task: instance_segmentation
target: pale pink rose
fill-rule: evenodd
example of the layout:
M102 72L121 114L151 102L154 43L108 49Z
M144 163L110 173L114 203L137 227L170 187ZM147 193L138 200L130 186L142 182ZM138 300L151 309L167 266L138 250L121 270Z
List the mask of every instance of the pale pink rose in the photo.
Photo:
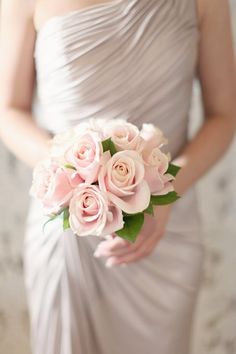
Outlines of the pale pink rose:
M100 119L90 118L89 120L83 121L74 126L66 128L63 132L57 134L50 140L51 150L50 156L54 158L60 159L60 161L65 163L65 158L64 156L67 149L78 141L82 135L84 135L89 132L93 131L98 133L100 140L103 140L102 129L106 121L105 119Z
M107 118L90 118L83 121L81 122L74 127L75 131L78 135L85 134L83 133L94 131L92 132L97 132L100 136L101 140L105 140L105 136L103 134L103 128L107 123L109 119Z
M62 164L66 163L64 155L67 149L78 139L78 135L73 127L68 127L64 132L56 134L50 141L51 145L50 157L55 158Z
M175 179L172 175L165 173L167 174L160 174L156 166L147 166L146 169L145 174L145 178L149 186L152 195L165 195L174 190L173 184L171 182Z
M100 165L100 161L103 150L102 146L101 139L98 133L92 131L88 131L83 134L77 139L76 143L69 147L65 154L65 158L68 163L75 167L79 174L83 179L87 183L93 183L97 181Z
M142 125L142 128L140 134L144 141L144 146L142 151L142 155L145 162L150 155L153 149L156 148L160 148L168 143L168 141L163 134L163 132L157 127L152 124L146 123Z
M88 185L83 183L75 190L69 206L69 214L70 212L69 220L70 226L73 232L79 236L104 236L114 232L123 228L124 223L123 220L122 211L118 208L109 202L105 193L101 191L97 185Z
M150 151L149 155L147 154L145 154L145 159L144 159L146 167L147 166L155 166L158 168L158 172L162 174L163 174L167 171L169 164L169 155L166 154L162 152L159 148L155 147Z
M41 201L46 214L55 214L59 212L63 207L69 206L69 201L73 194L73 189L79 185L83 181L75 170L69 169L61 167L56 160L47 159L42 161L37 164L33 172L33 180L32 185L30 189L30 194Z
M99 182L100 188L106 192L109 198L114 204L125 212L131 214L141 212L149 206L150 198L150 191L147 183L144 178L145 171L142 159L138 152L130 150L126 150L118 152L111 157L109 152L104 153L102 167L99 174Z
M108 138L111 137L113 143L118 151L127 150L132 150L141 151L143 146L143 140L141 136L140 135L139 129L134 125L130 123L123 119L116 119L109 121L104 125L103 130L104 135Z
M169 155L163 153L160 149L156 147L150 153L150 155L146 155L145 165L145 178L148 183L151 193L155 195L163 195L168 193L174 190L173 186L171 182L175 178L171 175L166 173L168 169L169 163Z

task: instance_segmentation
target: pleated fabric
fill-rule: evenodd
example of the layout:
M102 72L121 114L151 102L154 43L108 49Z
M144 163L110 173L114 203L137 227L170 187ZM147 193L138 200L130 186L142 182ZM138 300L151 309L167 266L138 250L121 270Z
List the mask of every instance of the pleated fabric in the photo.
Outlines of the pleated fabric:
M92 255L101 239L94 237L77 237L69 230L63 233L59 219L48 224L43 234L42 226L46 220L39 202L31 198L27 219L24 246L24 270L31 325L31 341L33 354L189 354L194 312L201 279L204 254L202 228L195 188L191 187L173 206L164 236L150 255L123 268L116 266L109 269L105 267L105 258L96 259ZM35 59L37 78L37 107L40 113L37 117L38 124L53 133L60 132L65 128L91 118L105 118L109 119L124 118L140 127L145 122L154 123L162 129L169 140L168 150L174 159L186 143L193 80L195 76L199 34L195 0L115 0L91 6L49 19L38 32L35 48Z

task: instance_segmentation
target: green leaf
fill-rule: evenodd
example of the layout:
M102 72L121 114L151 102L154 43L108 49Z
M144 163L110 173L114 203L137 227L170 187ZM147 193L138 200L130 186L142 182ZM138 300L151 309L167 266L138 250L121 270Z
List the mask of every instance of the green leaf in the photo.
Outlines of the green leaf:
M76 170L77 169L73 166L69 164L65 164L64 167L70 169Z
M103 152L110 151L112 157L117 151L116 148L114 144L111 139L112 138L109 138L107 139L103 141L102 140Z
M175 165L171 163L170 163L168 168L166 172L166 173L170 174L175 177L181 168L180 166Z
M63 229L64 231L69 228L70 228L69 217L69 208L67 208L64 210L63 217Z
M52 221L58 217L58 215L54 215L48 219L43 225L43 234L45 232L45 228L48 223Z
M43 232L45 232L45 226L50 222L56 219L57 218L62 217L60 216L64 215L65 210L69 208L64 208L62 209L56 214L51 215L48 220L44 223L43 228Z
M151 201L153 205L164 205L172 203L179 199L181 197L174 191L172 191L165 195L161 195L155 196L157 195L151 195Z
M123 217L124 221L124 227L120 230L116 231L116 234L121 237L133 243L134 243L143 225L144 221L144 213L142 212L143 213L131 214L127 215L127 214Z
M144 211L144 213L154 216L153 204L150 198L150 202L148 206Z

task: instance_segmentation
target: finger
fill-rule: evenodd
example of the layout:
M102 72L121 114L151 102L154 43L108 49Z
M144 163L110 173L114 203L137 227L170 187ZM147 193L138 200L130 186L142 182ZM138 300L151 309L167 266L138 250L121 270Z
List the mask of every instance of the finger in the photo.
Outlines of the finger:
M159 239L155 233L150 236L146 242L142 243L139 248L133 251L121 256L115 256L109 257L106 263L109 266L116 265L114 264L129 263L134 262L139 260L140 259L145 257L153 250L157 243Z
M128 249L130 244L131 243L121 238L118 237L110 241L104 241L99 244L96 249L94 253L94 256L97 257L108 256L112 254L114 252L116 252L117 255L123 255L122 250ZM115 251L112 250L115 249ZM111 248L111 252L110 250Z
M132 243L119 237L110 242L106 242L106 244L99 244L94 255L97 257L110 256L121 256L129 253L139 248L142 243L146 240L147 236L144 233L140 234L135 242L136 243Z
M108 250L110 255L111 255L113 251L118 251L118 254L120 254L120 250L123 249L125 254L126 252L127 254L127 248L131 251L136 249L141 245L143 241L147 239L151 233L150 231L149 233L150 227L150 223L149 223L145 225L149 227L147 231L147 227L143 229L139 235L138 236L135 242L133 243L115 234L113 234L113 239L109 240L106 242L101 242L97 247L97 249L98 253L102 252L106 252L106 256L108 254ZM153 218L151 220L153 223ZM147 217L147 221L148 223L148 219ZM114 255L116 254L115 252Z
M97 257L115 257L124 256L126 254L131 253L127 250L125 249L121 249L116 251L111 252L108 250L101 250L101 251L99 250L95 251L94 256Z
M132 249L128 246L124 247L123 247L113 250L108 249L110 248L97 248L97 249L94 254L97 257L106 257L117 256L121 256L131 252Z
M118 236L117 236L111 240L103 241L97 246L97 249L102 250L109 250L111 251L116 250L122 248L129 247L131 243L128 241Z
M132 252L130 252L126 255L120 256L113 256L109 257L106 263L106 266L109 267L111 266L120 264L125 263L125 264L133 262L145 256L142 248L140 248Z

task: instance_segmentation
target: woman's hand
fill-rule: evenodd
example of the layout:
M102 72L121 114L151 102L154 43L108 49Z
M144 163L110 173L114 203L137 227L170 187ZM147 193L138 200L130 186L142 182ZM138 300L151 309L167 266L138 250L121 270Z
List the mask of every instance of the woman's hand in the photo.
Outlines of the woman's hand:
M109 267L120 264L121 265L137 261L149 255L154 249L159 241L163 236L165 232L165 228L168 220L170 211L172 206L171 204L164 206L159 206L155 207L155 217L145 214L145 219L143 227L134 244L118 236L114 235L114 237L101 242L98 246L94 254L95 257L107 257L106 267Z

